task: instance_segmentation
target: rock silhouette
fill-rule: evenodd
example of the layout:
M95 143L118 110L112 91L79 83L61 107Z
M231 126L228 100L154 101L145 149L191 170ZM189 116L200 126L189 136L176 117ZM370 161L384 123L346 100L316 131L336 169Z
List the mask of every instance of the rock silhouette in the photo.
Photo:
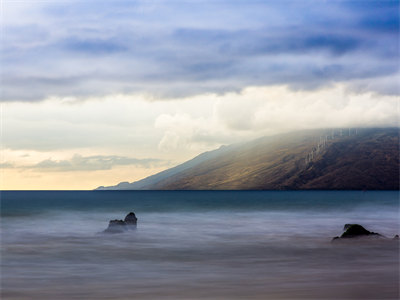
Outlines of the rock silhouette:
M344 227L344 232L339 238L338 236L333 238L332 241L334 241L346 239L358 238L369 237L382 238L386 238L386 237L378 233L373 232L369 231L362 226L358 224L345 224Z
M125 218L124 220L126 224L131 225L135 225L136 227L137 223L137 218L133 212L130 212Z
M362 226L358 224L346 224L344 227L345 232L339 237L342 238L349 238L365 236L383 236L379 234L374 232L371 232L367 230Z
M102 232L106 233L121 233L125 232L129 230L136 229L137 223L137 219L136 215L132 212L130 212L125 218L124 220L117 220L119 219L111 220L110 219L109 224L107 229Z

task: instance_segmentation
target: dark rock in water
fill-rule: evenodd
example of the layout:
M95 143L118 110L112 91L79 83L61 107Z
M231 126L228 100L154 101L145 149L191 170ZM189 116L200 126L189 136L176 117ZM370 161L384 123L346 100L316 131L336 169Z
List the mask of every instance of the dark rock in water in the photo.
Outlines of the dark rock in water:
M365 236L369 236L373 235L377 236L381 236L380 234L373 232L371 232L367 230L362 226L358 224L347 224L346 223L345 228L346 231L342 234L340 238L349 238ZM346 224L347 225L349 226L346 227Z
M124 220L126 224L131 225L135 225L136 227L137 223L137 218L133 212L130 212L125 218Z
M126 225L125 221L116 219L115 220L111 220L109 223L109 225L116 226L124 226Z
M396 240L400 239L399 238L399 235L395 235L393 239Z
M336 241L342 239L356 238L367 237L374 237L385 238L384 236L378 233L373 232L369 231L362 226L358 224L345 224L344 228L345 232L339 237L334 237L331 241Z
M343 230L347 230L350 226L354 225L358 225L356 224L345 224Z
M114 220L110 220L109 225L107 229L102 232L106 233L122 233L127 231L128 230L132 229L136 229L137 222L137 218L133 212L130 212L125 218L124 220L120 220L116 219Z
M121 233L126 231L127 230L127 226L126 221L114 219L116 220L111 220L110 219L108 228L105 231L104 229L104 233Z

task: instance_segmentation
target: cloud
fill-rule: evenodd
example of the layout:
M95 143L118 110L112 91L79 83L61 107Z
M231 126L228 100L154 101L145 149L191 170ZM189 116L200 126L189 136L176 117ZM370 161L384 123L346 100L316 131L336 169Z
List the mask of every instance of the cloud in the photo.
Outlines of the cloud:
M214 99L210 114L199 117L188 113L162 114L155 120L155 127L165 132L158 145L161 150L170 152L193 148L205 151L222 145L254 139L258 137L297 130L321 128L372 127L392 127L399 126L398 115L398 100L396 96L383 96L372 93L360 93L352 92L345 86L338 85L314 91L294 91L285 86L263 87L250 87L245 89L240 93L231 93L220 96L214 94Z
M84 39L68 38L64 43L64 47L68 50L75 52L79 52L84 53L91 55L98 55L111 54L120 52L127 51L126 47L116 41L103 39Z
M49 157L64 159L76 152L88 157L94 152L104 155L115 154L125 157L152 157L178 161L219 146L266 135L299 129L330 127L396 126L398 118L398 97L364 91L369 89L367 80L361 80L348 84L339 84L313 90L294 90L285 85L247 87L240 92L203 94L184 98L171 99L167 101L149 101L144 97L139 95L135 97L116 95L95 100L91 99L82 102L71 100L56 99L37 103L4 103L3 122L4 129L2 139L3 147L14 151L21 150L21 154L33 151L49 154L35 161L42 161ZM389 79L374 82L376 88L384 88ZM68 151L68 155L54 155L50 153ZM38 153L32 155L37 157Z
M249 2L229 1L182 1L88 1L18 3L4 2L4 39L1 50L3 87L1 95L1 101L37 101L55 97L101 97L105 95L147 93L159 98L185 97L205 93L223 93L242 90L248 86L287 85L293 89L312 90L333 84L363 80L365 84L356 87L382 94L396 94L397 82L389 79L388 84L377 87L373 83L384 78L394 78L398 76L398 64L394 63L399 57L399 1L253 1Z
M226 134L216 119L212 116L207 118L206 116L196 117L187 113L176 113L174 114L161 114L155 121L155 128L164 131L163 135L158 145L160 150L168 152L172 152L180 149L184 151L184 149L189 149L197 151L205 151L222 143L229 143L234 141L224 134Z
M16 166L12 163L6 162L4 163L0 163L0 169L8 169L13 168Z
M125 166L129 165L142 168L153 168L159 166L163 166L169 164L166 161L152 158L142 159L133 158L118 156L103 156L99 155L95 156L87 156L85 157L77 154L68 160L54 160L50 159L44 160L34 165L28 166L24 166L25 169L32 169L43 172L60 172L83 171L88 171L109 170L116 166Z
M339 127L385 127L398 126L397 108L398 102L397 96L381 96L371 93L354 93L347 91L345 87L340 85L311 92L303 91L290 91L286 87L264 88L247 88L240 97L231 98L229 101L222 99L217 103L215 111L218 119L228 128L235 131L247 131L267 134L305 129ZM250 102L252 105L245 105L245 101Z

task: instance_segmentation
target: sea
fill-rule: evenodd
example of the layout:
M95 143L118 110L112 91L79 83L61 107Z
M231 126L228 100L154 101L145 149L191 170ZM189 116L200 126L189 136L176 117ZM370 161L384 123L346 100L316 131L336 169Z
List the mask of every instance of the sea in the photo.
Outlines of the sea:
M1 299L234 299L399 299L399 241L391 238L400 233L399 191L1 191ZM367 239L332 242L333 237L341 235L346 223L357 223L369 230L384 235L387 239ZM103 233L111 219L123 219L130 212L134 212L138 219L137 229L111 235Z

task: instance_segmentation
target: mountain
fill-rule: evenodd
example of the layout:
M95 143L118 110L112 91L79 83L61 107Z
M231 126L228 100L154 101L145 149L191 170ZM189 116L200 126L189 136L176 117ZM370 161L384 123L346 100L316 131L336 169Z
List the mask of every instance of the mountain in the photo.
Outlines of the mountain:
M224 146L216 150L204 153L180 165L133 183L124 183L111 187L99 187L98 190L122 189L163 190L290 190L317 189L340 190L399 190L399 128L368 128L346 129L301 131L261 138L247 143Z

